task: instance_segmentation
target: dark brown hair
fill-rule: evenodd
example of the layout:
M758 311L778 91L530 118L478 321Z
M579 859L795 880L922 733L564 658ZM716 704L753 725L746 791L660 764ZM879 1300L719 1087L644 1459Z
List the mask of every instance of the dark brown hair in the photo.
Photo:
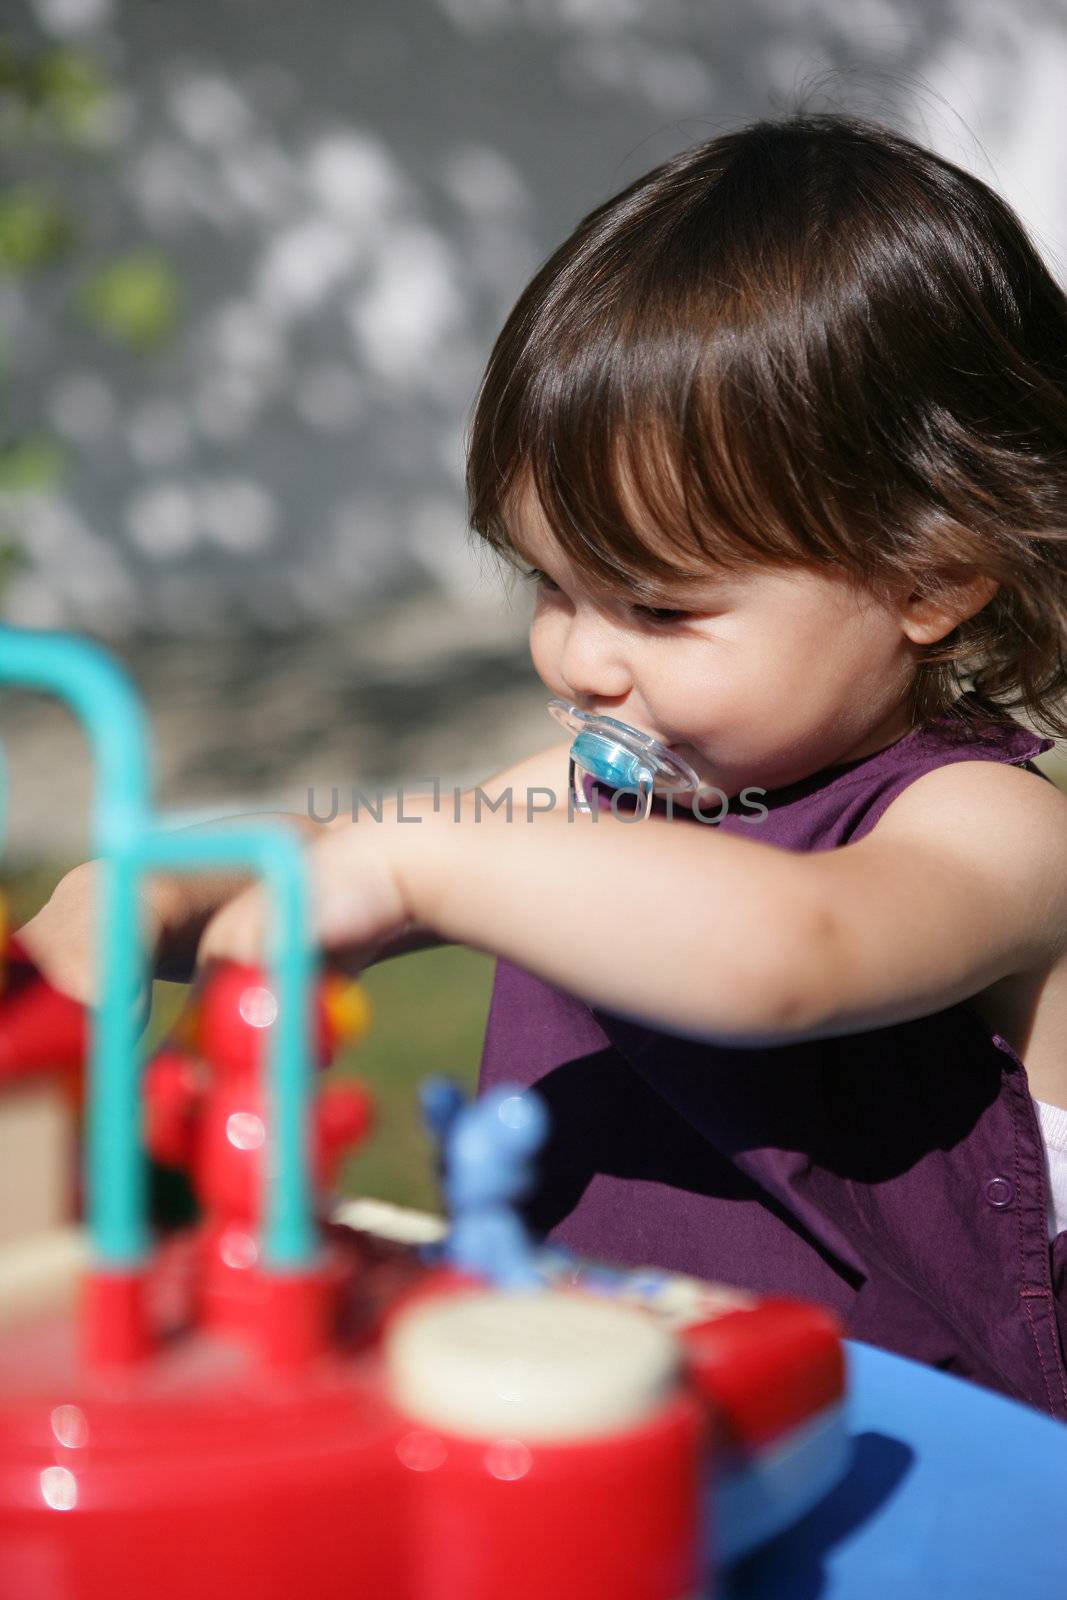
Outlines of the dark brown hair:
M493 350L471 420L467 471L471 528L508 557L510 497L529 482L565 555L588 581L638 599L715 564L830 568L888 599L902 586L932 594L981 574L1000 582L992 601L920 654L908 708L916 726L951 707L967 679L995 719L1020 709L1040 730L1067 737L1067 660L1067 302L1012 210L981 181L890 129L838 114L804 114L748 126L685 150L591 212L539 270L510 314Z

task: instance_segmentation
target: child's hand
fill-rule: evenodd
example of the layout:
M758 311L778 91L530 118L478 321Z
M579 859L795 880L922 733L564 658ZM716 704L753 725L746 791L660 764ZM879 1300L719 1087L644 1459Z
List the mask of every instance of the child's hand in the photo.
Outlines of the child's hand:
M95 1004L98 998L96 962L99 943L99 863L90 861L74 868L61 879L45 905L17 931L17 938L45 979L55 988L83 1004ZM163 932L164 914L158 898L162 888L148 880L138 892L141 929L151 971Z
M401 825L388 812L381 822L370 821L326 831L307 846L310 893L309 936L327 949L344 949L348 966L357 971L373 962L382 948L406 932L413 920L396 867L402 840ZM264 886L257 884L236 895L214 915L204 931L197 952L197 965L211 959L226 959L263 966L269 957L267 937L273 910Z

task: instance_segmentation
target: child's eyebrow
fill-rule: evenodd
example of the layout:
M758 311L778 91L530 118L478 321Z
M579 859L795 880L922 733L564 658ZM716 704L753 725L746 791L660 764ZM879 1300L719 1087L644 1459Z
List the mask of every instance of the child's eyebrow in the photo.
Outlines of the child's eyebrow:
M726 600L736 587L736 573L679 573L676 582L651 577L628 586L623 582L597 587L604 600L624 600L631 605L682 611L701 611ZM535 571L545 570L516 546L513 553ZM546 578L552 578L552 573L545 573Z
M722 568L701 573L680 572L675 580L647 578L640 588L640 594L635 597L639 603L652 606L677 604L687 596L694 597L711 589L715 594L724 593L737 583L737 574ZM535 570L544 570L536 559L514 535L510 535L508 542L511 555Z

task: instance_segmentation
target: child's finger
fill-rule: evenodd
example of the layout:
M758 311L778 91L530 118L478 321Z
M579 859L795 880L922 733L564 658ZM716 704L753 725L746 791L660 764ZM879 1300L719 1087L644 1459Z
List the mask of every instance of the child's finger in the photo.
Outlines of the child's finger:
M197 950L196 965L201 966L211 959L224 959L251 965L263 964L266 905L262 890L257 886L242 892L216 912L202 934Z

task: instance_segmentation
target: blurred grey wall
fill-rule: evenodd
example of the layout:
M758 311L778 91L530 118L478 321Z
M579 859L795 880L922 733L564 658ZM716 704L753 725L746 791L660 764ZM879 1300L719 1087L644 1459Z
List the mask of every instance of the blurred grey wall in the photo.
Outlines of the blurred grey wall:
M835 107L893 120L992 183L1018 208L1058 272L1067 261L1064 7L1037 0L727 0L347 0L3 0L0 33L20 46L45 39L98 60L109 86L78 159L11 156L47 169L84 229L78 259L26 280L0 275L3 428L8 437L43 429L63 448L63 479L41 490L0 493L0 521L28 557L3 594L5 617L21 624L83 628L109 638L139 677L155 716L165 797L177 805L300 803L308 785L436 772L466 782L553 738L523 647L523 601L508 602L495 567L465 539L461 441L478 379L499 324L534 268L588 209L684 145L757 115ZM181 291L176 337L146 356L111 344L70 312L75 277L88 261L147 246L165 253ZM75 748L38 707L16 716L12 737L31 786L74 770ZM25 837L38 837L40 805L25 805Z

